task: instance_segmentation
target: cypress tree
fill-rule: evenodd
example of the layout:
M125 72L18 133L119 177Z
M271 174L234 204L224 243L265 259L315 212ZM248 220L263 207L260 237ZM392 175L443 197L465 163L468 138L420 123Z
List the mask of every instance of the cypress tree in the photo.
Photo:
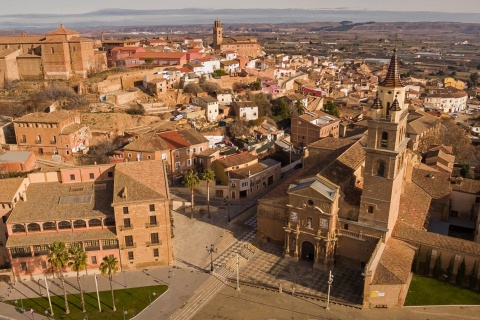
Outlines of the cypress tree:
M463 259L457 270L456 281L457 285L462 286L464 281L466 269L465 258L463 258Z
M476 260L475 262L470 273L469 278L469 288L472 290L474 290L476 286L478 274L478 265Z
M431 255L431 251L428 251L427 254L425 262L424 270L424 274L428 276L430 272Z
M451 282L453 273L454 265L454 257L452 257L449 262L449 264L446 271L446 282Z
M439 278L440 278L442 272L441 267L442 262L441 253L440 253L435 260L433 271L433 277L438 279Z

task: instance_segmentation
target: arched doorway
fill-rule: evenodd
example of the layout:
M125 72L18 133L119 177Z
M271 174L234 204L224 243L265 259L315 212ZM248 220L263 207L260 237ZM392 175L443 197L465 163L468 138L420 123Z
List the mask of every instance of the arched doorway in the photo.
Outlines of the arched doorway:
M315 257L315 249L314 245L310 242L308 241L304 241L302 244L301 259L304 260L313 262Z

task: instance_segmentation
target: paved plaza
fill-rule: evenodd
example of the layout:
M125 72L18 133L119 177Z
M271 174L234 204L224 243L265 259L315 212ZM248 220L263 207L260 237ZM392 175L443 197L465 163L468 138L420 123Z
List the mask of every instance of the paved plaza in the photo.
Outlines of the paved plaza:
M271 244L266 244L259 250L241 271L241 281L273 288L279 288L280 283L284 291L310 295L326 299L327 293L328 270L313 269L311 262L304 261L299 262L293 258L283 258L282 253L282 248ZM340 302L358 305L362 303L363 281L362 271L360 268L356 269L350 266L344 266L340 265L332 268L332 273L334 277L334 281L331 290L331 298Z

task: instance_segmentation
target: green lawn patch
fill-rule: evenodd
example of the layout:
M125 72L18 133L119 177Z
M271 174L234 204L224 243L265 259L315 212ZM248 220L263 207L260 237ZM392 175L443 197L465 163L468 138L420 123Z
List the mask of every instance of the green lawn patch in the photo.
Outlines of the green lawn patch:
M114 290L115 300L117 311L112 312L112 306L111 291L105 291L99 292L101 304L102 312L99 312L96 292L86 293L84 295L86 309L86 313L82 313L80 294L73 294L67 295L70 310L70 314L66 315L63 295L55 296L51 296L52 306L54 310L54 319L68 319L79 320L86 319L87 314L89 320L102 319L102 320L113 319L123 319L123 310L127 311L126 319L129 319L138 314L150 304L149 293L152 302L167 290L167 285L165 285ZM49 308L48 298L46 296L41 298L23 299L23 305L28 313L31 308L38 314L45 315L45 311ZM21 309L21 302L8 301L8 303Z
M430 305L480 305L480 296L479 294L467 289L461 288L452 284L448 284L439 280L418 275L414 275L411 282L406 299L405 306Z

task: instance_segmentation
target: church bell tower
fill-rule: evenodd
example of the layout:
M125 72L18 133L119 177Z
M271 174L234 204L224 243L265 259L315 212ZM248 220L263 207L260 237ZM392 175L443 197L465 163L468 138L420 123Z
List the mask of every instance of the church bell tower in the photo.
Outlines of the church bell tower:
M222 43L223 39L223 29L221 26L221 21L217 19L214 23L213 34L213 48L215 49L219 49L219 47Z
M367 228L372 235L382 236L385 242L390 236L397 220L403 186L407 144L409 139L405 137L408 113L408 107L405 103L405 86L399 77L397 54L394 50L386 76L379 85L376 98L371 108L371 118L368 122L368 135L367 139L363 190L361 198L359 218L358 222Z

